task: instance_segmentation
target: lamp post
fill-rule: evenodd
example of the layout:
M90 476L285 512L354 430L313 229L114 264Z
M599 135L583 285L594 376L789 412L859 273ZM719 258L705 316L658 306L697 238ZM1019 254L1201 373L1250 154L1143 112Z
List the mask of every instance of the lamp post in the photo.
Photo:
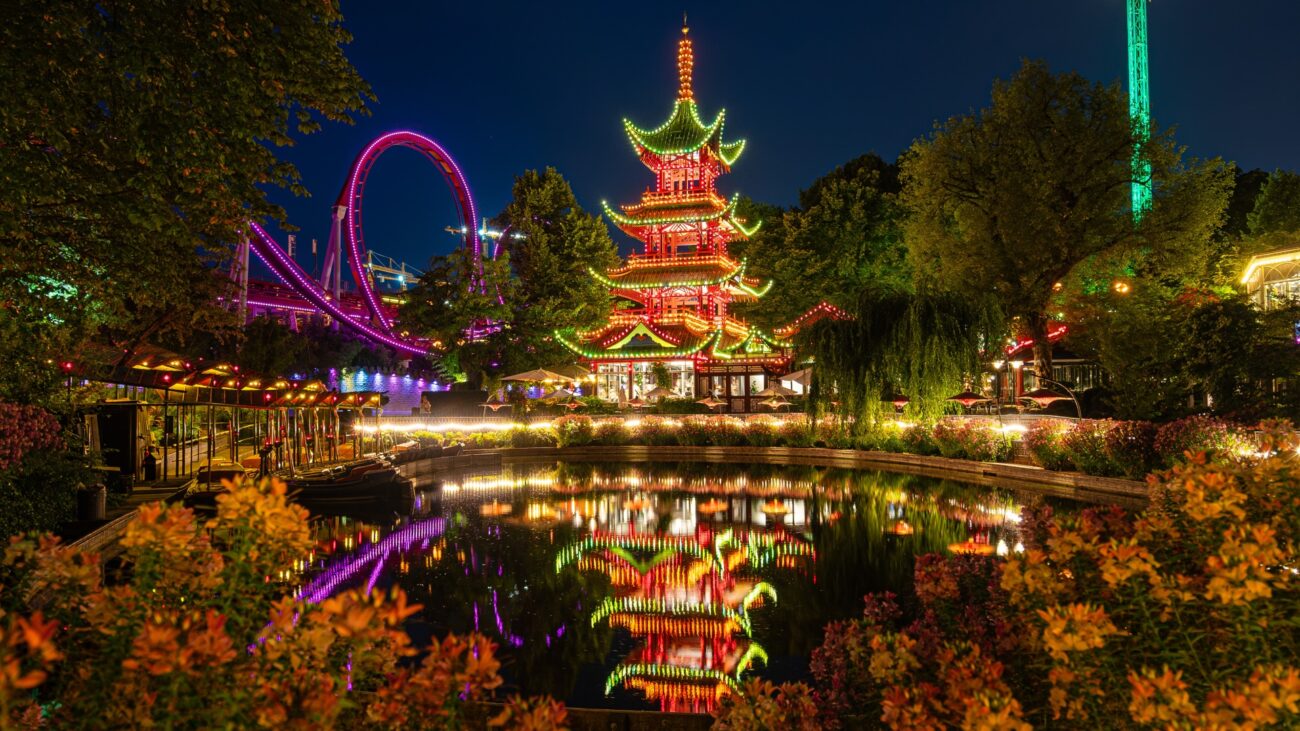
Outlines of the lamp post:
M1033 373L1038 381L1058 387L1065 392L1075 405L1078 419L1082 421L1082 411L1080 403L1072 390L1063 384L1040 375L1035 371Z

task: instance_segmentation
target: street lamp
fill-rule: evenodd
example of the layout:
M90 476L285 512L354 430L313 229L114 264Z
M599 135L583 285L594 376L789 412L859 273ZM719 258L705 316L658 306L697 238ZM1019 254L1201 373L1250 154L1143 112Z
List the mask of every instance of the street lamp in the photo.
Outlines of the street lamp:
M1067 398L1049 389L1041 387L1020 396L1020 398L1031 400L1043 407L1055 401ZM1080 403L1072 390L1063 384L1040 375L1033 371L1037 381L1062 388L1075 405L1078 418L1082 420L1082 412Z

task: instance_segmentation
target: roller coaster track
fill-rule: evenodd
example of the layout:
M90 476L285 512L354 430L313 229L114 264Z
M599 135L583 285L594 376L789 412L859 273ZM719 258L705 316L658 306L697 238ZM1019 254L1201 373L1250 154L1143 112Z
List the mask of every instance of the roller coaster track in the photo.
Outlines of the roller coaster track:
M331 234L331 247L344 247L354 280L372 320L368 323L347 315L338 305L333 294L307 274L260 225L250 221L250 247L280 279L319 310L366 338L408 354L427 355L429 347L396 334L375 290L371 276L365 266L367 258L362 225L363 197L367 178L374 163L385 151L397 147L412 149L427 157L443 176L452 192L466 236L466 243L480 268L478 286L482 286L482 246L477 219L477 211L465 176L450 154L434 140L412 131L396 131L382 135L370 143L355 159L335 205L335 226Z

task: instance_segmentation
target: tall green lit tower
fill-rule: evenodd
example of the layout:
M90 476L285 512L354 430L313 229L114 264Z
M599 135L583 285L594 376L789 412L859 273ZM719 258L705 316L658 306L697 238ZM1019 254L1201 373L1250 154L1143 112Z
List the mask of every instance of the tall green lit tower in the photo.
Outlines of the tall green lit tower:
M1149 138L1151 122L1150 117L1147 24L1147 0L1127 0L1128 71L1128 87L1131 122L1136 132L1139 144L1132 158L1133 180L1131 190L1132 213L1136 221L1150 208L1152 199L1151 166L1141 153L1141 148Z

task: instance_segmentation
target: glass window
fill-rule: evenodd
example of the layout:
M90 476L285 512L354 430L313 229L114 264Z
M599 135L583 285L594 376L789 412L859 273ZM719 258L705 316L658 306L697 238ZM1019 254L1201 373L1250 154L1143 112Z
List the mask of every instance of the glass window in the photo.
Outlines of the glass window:
M730 385L729 383L730 389L729 395L733 397L739 397L745 395L745 376L741 375L734 375L729 377Z
M760 393L765 387L765 382L766 378L764 374L753 374L749 376L749 391L750 395Z

